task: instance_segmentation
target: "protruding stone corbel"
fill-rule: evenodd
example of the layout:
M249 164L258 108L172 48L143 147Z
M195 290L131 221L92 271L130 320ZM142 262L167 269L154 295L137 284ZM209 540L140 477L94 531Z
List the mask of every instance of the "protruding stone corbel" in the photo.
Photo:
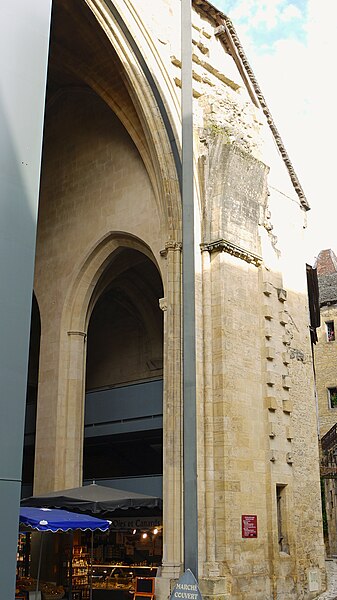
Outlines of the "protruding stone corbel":
M271 449L270 451L270 455L269 458L270 462L274 463L276 461L276 457L275 450Z
M286 290L282 288L278 288L277 291L278 298L280 302L284 303L287 299L287 292Z
M159 307L162 311L166 311L167 309L167 298L165 297L159 299Z
M292 465L293 463L293 458L291 452L287 452L286 455L286 460L287 464Z

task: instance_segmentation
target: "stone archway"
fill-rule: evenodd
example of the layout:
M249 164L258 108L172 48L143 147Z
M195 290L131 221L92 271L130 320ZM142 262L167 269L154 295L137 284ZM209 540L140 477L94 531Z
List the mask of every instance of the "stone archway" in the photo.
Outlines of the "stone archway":
M180 313L181 283L181 245L174 243L167 243L165 250L165 269L162 273L164 288L164 297L159 300L160 307L164 314L163 377L163 488L164 510L163 514L164 536L163 576L167 578L178 576L181 565L181 553L182 549L181 536L181 434L181 317ZM121 270L118 265L122 252L126 250L135 252L152 262L154 267L158 268L157 263L151 251L141 240L120 233L110 235L99 243L80 270L68 308L64 314L64 328L68 333L69 350L76 358L76 347L85 350L83 334L87 332L90 316L101 292L108 287L109 278L109 264L117 273ZM85 360L75 360L75 364L81 369ZM145 318L146 307L142 306L141 310ZM80 377L78 388L83 390Z
M163 289L158 270L152 261L141 252L128 248L120 248L102 275L93 293L96 300L90 314L86 345L86 378L83 479L87 481L103 481L137 492L154 495L162 495L162 424L163 404L162 400L163 358L163 314L159 306L159 299L163 297ZM89 310L94 303L90 302Z
M181 562L181 321L180 311L181 291L181 235L179 183L166 128L160 117L154 95L130 48L121 34L116 20L101 15L101 3L55 0L50 58L35 277L36 288L39 294L42 322L40 378L37 419L34 493L80 485L82 481L86 340L90 316L101 290L108 265L117 263L119 255L126 248L141 253L154 263L160 273L164 290L161 307L164 312L164 389L163 393L164 465L164 522L169 522L163 562L174 575L178 572ZM60 19L57 31L57 10L65 11L66 19Z
M156 81L163 68L158 55L154 53L144 59L142 52L148 52L148 37L139 18L131 25L138 28L137 36L130 32L123 16L111 5L108 10L105 2L88 0L77 2L73 0L54 0L46 107L48 112L64 93L94 92L116 115L131 137L143 161L152 185L159 211L165 220L169 239L181 240L181 201L179 181L180 173L179 140L179 112L175 103L168 105L165 97L170 98L173 91L167 89L169 78L160 78L161 90ZM144 48L136 45L136 36ZM141 68L146 63L146 69Z
M156 261L150 249L140 240L126 234L116 233L107 236L96 245L80 267L65 303L62 318L60 343L62 350L59 365L60 389L60 400L65 410L64 421L59 421L57 425L60 429L57 437L61 439L65 436L66 444L62 452L57 453L57 463L56 470L59 489L82 484L83 458L82 454L84 423L85 365L86 359L86 338L91 314L101 293L108 286L107 272L114 268L117 274L120 270L118 264L123 250L132 250L142 255L156 265ZM67 434L63 433L66 426Z
M64 303L59 334L57 413L55 444L47 458L43 446L44 442L38 438L36 461L35 493L49 489L62 489L82 484L85 380L86 338L90 316L101 291L106 288L108 280L105 276L112 264L118 273L118 262L124 250L132 251L140 254L158 268L153 254L148 246L139 239L124 233L116 233L105 236L93 247L88 255L76 269L77 275L74 279ZM163 573L169 577L178 575L181 564L181 369L180 365L181 353L180 288L181 284L180 245L171 243L166 245L163 274L165 297L160 299L160 307L164 312L163 385L163 458L164 540ZM48 413L48 404L39 407L41 427Z

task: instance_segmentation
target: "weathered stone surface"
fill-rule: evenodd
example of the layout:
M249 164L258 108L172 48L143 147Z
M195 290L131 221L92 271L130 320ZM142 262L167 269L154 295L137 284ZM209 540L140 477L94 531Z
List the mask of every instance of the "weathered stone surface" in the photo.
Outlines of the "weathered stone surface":
M164 546L162 566L155 597L166 600L183 567L182 478L182 258L181 203L175 159L179 152L180 110L180 43L177 37L180 1L134 0L131 19L127 2L114 3L129 26L161 94L155 95L135 55L103 3L88 0L82 8L91 8L84 20L76 2L68 0L65 14L72 14L77 25L70 36L68 19L61 20L51 64L50 101L47 106L35 275L35 290L41 314L41 340L35 470L35 492L76 486L82 482L85 378L93 385L127 383L163 376L163 524ZM285 196L280 204L267 206L267 166L257 158L259 112L248 103L242 82L214 31L218 25L199 8L194 14L194 65L195 163L196 208L195 212L196 312L197 360L196 397L198 434L199 570L200 585L206 600L265 600L270 598L311 600L307 571L318 568L324 588L324 555L322 539L315 403L304 270L299 248L302 225L297 204ZM113 354L86 374L87 335L92 311L117 277L132 303L117 290L115 300L124 316L116 325L107 324ZM286 552L279 544L277 490L283 488ZM257 515L258 537L242 538L241 515ZM134 251L139 261L151 261L142 278L129 258ZM168 114L166 123L157 99L161 97ZM146 279L156 271L150 286L143 286ZM295 272L296 286L288 284L290 275ZM266 232L277 231L278 242ZM159 296L149 305L146 296ZM125 311L134 318L127 321Z
M261 221L261 215L265 209L267 197L266 192L266 183L267 167L241 150L238 146L229 144L221 131L210 132L208 144L208 155L207 160L204 164L204 173L203 177L205 184L204 194L203 239L204 243L209 243L221 239L227 240L249 251L259 255L261 251L258 232L258 228Z
M319 428L322 445L324 444L324 435L335 426L337 419L337 408L331 404L329 396L329 389L337 387L337 356L336 352L337 314L337 258L331 249L320 251L317 261L317 271L318 277L321 321L321 325L317 332L318 340L314 350L319 421ZM336 504L336 492L335 479L324 479L326 517L328 529L325 541L328 555L337 553ZM321 459L325 466L329 463L334 462L333 453L334 449L331 445L329 456L321 452ZM333 324L332 332L329 331L327 323Z

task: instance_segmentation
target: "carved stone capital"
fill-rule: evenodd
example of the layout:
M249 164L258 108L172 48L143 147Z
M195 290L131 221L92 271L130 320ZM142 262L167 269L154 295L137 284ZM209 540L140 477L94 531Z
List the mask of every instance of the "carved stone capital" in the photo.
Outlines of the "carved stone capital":
M165 243L165 248L160 251L160 255L164 257L166 257L169 251L177 251L181 252L182 248L182 244L183 243L172 240L170 240Z
M225 252L258 267L261 266L263 261L262 257L257 255L230 242L224 239L220 239L213 242L201 244L201 250L211 252Z

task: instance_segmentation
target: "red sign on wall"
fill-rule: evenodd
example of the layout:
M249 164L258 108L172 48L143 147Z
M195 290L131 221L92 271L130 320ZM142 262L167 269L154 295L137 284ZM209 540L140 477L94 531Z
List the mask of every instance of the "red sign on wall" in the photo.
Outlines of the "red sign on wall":
M257 515L242 515L242 538L257 538Z

